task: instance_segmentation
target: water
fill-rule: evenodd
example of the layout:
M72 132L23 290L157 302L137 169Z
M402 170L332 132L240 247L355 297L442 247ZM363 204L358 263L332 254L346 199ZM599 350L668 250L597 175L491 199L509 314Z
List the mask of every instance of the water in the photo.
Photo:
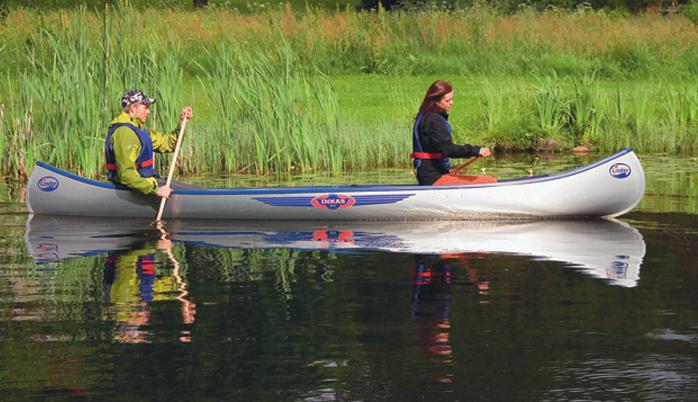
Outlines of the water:
M137 400L159 399L298 400L320 401L341 400L695 400L698 393L698 191L696 158L642 156L648 180L647 195L638 208L618 221L537 222L520 224L417 223L362 223L168 222L163 233L144 222L28 217L13 185L1 186L0 227L0 389L3 400L34 398L68 399L83 398ZM268 178L194 178L197 182L215 185L239 185L410 182L410 176L400 169L343 177L295 177L287 181ZM540 160L524 157L487 163L488 174L511 176L558 172L595 158L573 157Z

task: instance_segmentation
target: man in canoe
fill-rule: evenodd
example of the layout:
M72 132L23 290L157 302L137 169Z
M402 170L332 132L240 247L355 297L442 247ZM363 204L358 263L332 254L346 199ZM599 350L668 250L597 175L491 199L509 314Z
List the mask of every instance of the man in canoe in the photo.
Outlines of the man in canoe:
M473 175L466 178L450 174L451 168L449 158L482 157L487 157L492 154L489 148L466 144L462 145L454 144L451 133L452 129L448 121L449 113L453 104L454 93L451 85L447 81L437 80L428 89L417 114L413 128L413 151L411 155L414 159L414 166L419 184L424 185L473 184ZM496 180L487 176L480 176L478 182L490 182Z
M165 153L174 151L180 126L184 120L192 117L192 107L186 106L182 110L177 128L168 134L152 131L145 128L145 124L150 112L149 108L156 100L148 97L139 89L130 89L125 92L121 99L122 112L110 122L104 148L109 181L121 184L144 194L153 194L163 198L168 198L172 191L159 176L154 166L154 152Z

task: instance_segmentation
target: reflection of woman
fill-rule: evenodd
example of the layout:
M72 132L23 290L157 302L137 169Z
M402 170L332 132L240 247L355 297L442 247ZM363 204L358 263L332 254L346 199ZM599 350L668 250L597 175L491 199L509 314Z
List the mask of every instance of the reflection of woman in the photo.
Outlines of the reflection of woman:
M451 383L452 374L448 368L452 364L453 352L450 340L450 330L451 326L449 315L451 300L451 268L449 262L427 256L415 255L415 263L412 275L413 292L412 297L412 317L419 327L419 334L417 340L417 346L432 358L432 362L444 364L441 369L434 373L436 381L442 383Z
M466 144L462 145L454 144L451 133L452 129L448 121L449 113L453 104L454 91L451 85L447 81L438 80L429 87L416 116L413 131L413 156L418 181L420 185L432 185L459 184L457 176L448 175L450 168L449 157L463 158L467 157L480 156L486 157L491 155L490 149ZM471 184L471 179L462 183Z
M412 304L412 318L420 326L420 332L417 344L437 362L452 364L453 351L450 341L450 331L451 325L449 315L451 306L453 277L452 269L460 266L466 270L468 279L466 282L468 287L477 286L480 295L486 295L490 284L478 276L475 268L470 265L469 260L483 257L478 253L460 253L456 254L444 254L436 256L415 255L415 262L411 280L413 285ZM436 378L440 382L450 382L450 374Z

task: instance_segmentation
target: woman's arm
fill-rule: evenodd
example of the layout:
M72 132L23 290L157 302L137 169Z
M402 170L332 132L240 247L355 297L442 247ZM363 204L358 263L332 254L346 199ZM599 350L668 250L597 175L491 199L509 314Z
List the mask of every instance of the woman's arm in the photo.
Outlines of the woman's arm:
M442 117L432 113L424 117L426 120L424 123L429 143L435 152L441 152L447 157L465 157L478 156L480 153L480 147L467 144L460 145L454 144L446 126L446 122Z

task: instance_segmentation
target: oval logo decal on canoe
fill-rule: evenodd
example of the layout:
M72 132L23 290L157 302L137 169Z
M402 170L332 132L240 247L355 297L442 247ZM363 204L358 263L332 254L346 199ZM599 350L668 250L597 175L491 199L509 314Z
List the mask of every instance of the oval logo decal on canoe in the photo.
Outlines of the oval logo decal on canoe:
M619 179L623 179L629 177L631 173L631 169L630 166L624 163L615 163L610 167L609 172L612 177Z
M325 209L330 209L332 210L351 207L355 202L354 197L345 195L337 194L324 194L326 195L315 196L311 201L311 205L316 208Z
M39 179L38 184L38 188L42 191L47 192L51 192L57 189L59 185L59 181L54 177L50 176L46 176Z

